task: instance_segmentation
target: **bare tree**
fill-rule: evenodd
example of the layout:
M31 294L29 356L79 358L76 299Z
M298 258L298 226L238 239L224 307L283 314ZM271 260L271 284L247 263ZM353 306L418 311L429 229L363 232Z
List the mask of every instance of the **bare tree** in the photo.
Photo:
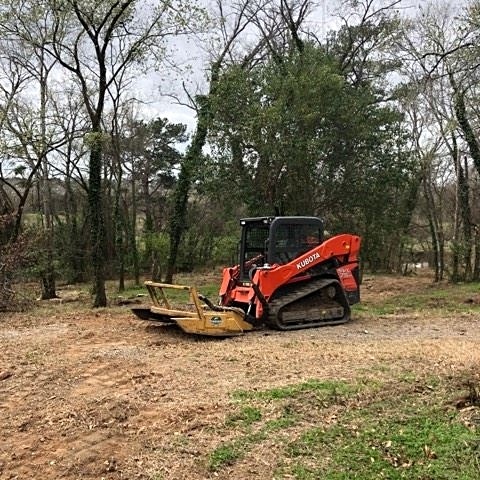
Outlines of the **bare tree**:
M445 4L440 14L439 9L431 6L420 10L419 18L411 22L410 31L399 44L412 71L416 71L416 78L411 78L412 83L416 83L425 114L430 115L430 123L433 127L433 135L442 143L442 148L450 158L449 165L446 170L454 174L455 190L452 229L452 262L450 275L453 280L471 279L473 274L472 258L473 228L470 190L471 186L469 156L477 172L480 158L480 148L472 124L473 116L468 104L469 94L476 85L468 58L474 45L470 40L471 34L459 21L451 7ZM424 196L430 208L429 218L431 222L432 245L436 253L436 246L445 243L437 241L442 228L441 213L434 199L433 189L442 183L439 178L435 179L433 170L424 177Z
M90 120L90 132L87 138L90 150L88 190L88 195L94 277L94 307L105 306L107 302L105 291L105 244L104 211L102 188L102 171L103 121L109 88L127 70L148 60L155 53L160 54L166 38L188 31L196 24L199 10L192 6L186 10L180 0L173 2L157 1L148 12L143 3L136 0L104 0L94 3L87 0L51 0L48 4L52 27L52 36L48 51L59 63L62 67L76 79Z
M210 64L208 78L208 93L196 96L195 100L189 95L191 102L190 106L195 109L197 117L197 126L181 165L177 185L174 193L173 210L171 215L169 228L170 238L170 247L167 265L166 282L172 283L181 237L185 230L188 199L192 182L201 163L203 146L205 146L207 135L213 119L210 104L210 97L215 94L222 70L225 66L235 58L235 50L239 45L242 36L253 23L256 16L268 2L262 3L257 3L252 0L243 0L234 3L227 15L225 3L221 0L216 0L216 13L220 26L220 33L217 45L221 45L216 51L211 53L212 57ZM242 65L246 67L252 61L259 50L259 45L263 45L263 38L249 51L243 54Z
M8 189L12 193L18 197L17 203L14 209L12 205L12 213L13 217L8 240L13 243L17 238L19 234L23 214L23 210L35 175L40 166L39 162L29 175L22 192L16 185L8 179L14 171L16 166L14 161L8 162L12 155L11 142L14 140L6 132L6 127L12 112L17 108L17 101L22 92L27 85L31 77L30 73L21 65L7 54L4 58L0 58L1 77L0 86L1 99L0 110L1 114L0 121L0 130L4 136L2 152L1 153L3 160L0 164L0 180ZM3 48L5 52L11 51L12 44L4 40L3 44ZM9 162L12 168L7 172L6 167ZM4 198L8 198L6 192Z

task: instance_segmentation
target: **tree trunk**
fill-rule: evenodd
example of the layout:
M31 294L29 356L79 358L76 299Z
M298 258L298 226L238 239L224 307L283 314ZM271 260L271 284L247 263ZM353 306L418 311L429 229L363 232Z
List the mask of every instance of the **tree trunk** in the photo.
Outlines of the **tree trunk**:
M137 246L136 237L137 210L136 187L135 176L133 168L132 170L132 179L131 183L132 195L132 214L131 219L130 238L132 258L135 285L140 285L140 280L139 255Z
M431 217L429 215L429 225L430 229L433 254L433 259L435 275L434 279L435 283L440 281L440 266L439 255L440 257L439 248L438 237Z
M23 192L19 196L18 204L14 214L14 224L12 234L10 238L10 242L13 243L16 241L20 233L23 216L23 212L31 189L33 184L33 180L42 164L42 157L36 161L25 183Z
M424 193L427 203L427 215L431 236L435 274L435 282L439 282L443 279L444 271L444 255L443 240L441 234L441 227L439 226L438 215L435 204L429 178L429 172L424 170L423 183ZM427 170L428 166L424 168Z
M125 257L124 234L124 224L120 207L120 203L122 180L122 169L119 158L117 158L117 180L115 192L114 217L114 222L115 242L117 263L118 283L118 291L122 293L125 289Z
M223 58L227 51L226 49L218 61L212 63L211 70L209 90L207 96L197 96L198 106L198 111L197 128L190 144L186 152L181 166L176 188L174 193L173 210L169 223L170 245L169 257L167 261L166 283L172 283L174 271L176 265L179 247L182 235L185 229L185 223L188 204L188 197L193 179L202 157L202 153L206 140L209 126L212 120L212 114L210 106L210 99L216 90L220 75L220 70Z
M105 269L105 277L110 278L115 275L116 271L115 265L116 257L115 230L115 214L114 210L115 198L115 192L112 193L113 187L112 188L113 182L111 171L113 168L105 168L102 176L103 182L102 181L103 186L102 197L103 201L104 237L104 245L105 257L104 261ZM105 164L107 162L101 162Z
M151 172L150 163L147 161L142 173L143 196L145 203L145 221L143 230L145 237L145 258L150 260L150 276L153 281L161 281L162 272L161 263L158 259L158 254L156 251L153 239L155 233L154 230L154 222L152 204L150 196L150 189L149 180Z
M462 216L463 230L464 271L465 280L470 282L472 275L472 237L471 218L470 199L469 201L470 193L468 178L468 167L467 160L465 157L465 163L462 169L461 161L459 164L459 169L460 203Z
M455 207L453 227L452 244L452 264L451 281L455 283L459 281L460 277L459 272L459 263L460 259L459 250L460 222L460 182L459 178L458 171L461 166L459 163L458 153L455 148L456 158L454 158L454 163L457 174L455 189Z
M452 243L453 247L452 258L452 271L451 278L454 283L463 280L468 281L472 279L472 230L470 200L470 190L468 178L468 166L466 157L463 166L457 147L452 150L456 155L454 164L457 178L456 185L455 213L454 220L454 227ZM460 253L462 253L463 267L463 274L460 274ZM460 226L462 226L462 235L460 235Z
M105 236L102 203L103 205L102 184L102 160L101 131L99 127L93 129L94 136L91 147L89 169L89 187L88 191L89 211L91 238L91 248L92 262L94 277L93 281L94 307L106 307L107 301L105 287Z
M452 131L451 136L451 147L448 147L452 158L456 175L455 190L455 206L453 224L452 245L451 249L452 255L452 269L450 279L454 282L458 282L460 279L460 251L461 235L460 231L462 214L462 202L461 198L463 173L457 141L455 134ZM445 144L449 145L447 140L445 137Z
M418 201L419 190L422 182L421 173L419 171L417 177L412 182L402 210L402 219L400 224L401 228L401 233L398 240L393 246L398 247L393 251L396 252L396 259L393 258L393 253L389 255L388 262L392 265L394 270L401 272L404 255L405 243L404 239L407 237L413 214ZM408 262L407 258L406 262Z
M82 237L78 223L78 198L75 198L74 190L72 187L71 170L71 146L67 153L67 161L65 181L65 218L67 229L67 244L68 252L67 254L68 264L71 270L70 278L66 279L71 283L81 283L86 281L85 274L85 257L84 248L82 248Z
M170 232L170 248L169 257L167 262L166 283L172 283L181 238L185 228L188 197L192 181L202 155L202 151L206 141L210 116L208 105L208 98L202 97L198 115L197 128L181 165L179 176L174 194L174 198L173 211L170 220L169 228Z
M46 79L43 61L43 49L42 51L40 81L40 110L41 132L42 143L41 148L42 173L41 180L41 187L43 204L44 226L44 243L45 257L43 260L44 267L41 278L41 300L47 300L57 298L55 280L54 257L54 232L52 212L52 200L49 175L49 167L46 152L46 114L47 88Z
M451 85L454 93L454 107L456 118L461 128L468 146L470 155L472 158L477 172L480 176L480 146L473 129L468 118L466 109L464 92L459 88L452 74L449 75Z
M0 224L0 248L7 244L12 235L13 231L14 223L14 209L11 201L7 195L3 188L2 183L0 183L0 217L2 218L2 222Z
M475 234L474 236L475 240L475 245L474 266L472 280L476 282L480 281L480 230L477 225L474 230Z

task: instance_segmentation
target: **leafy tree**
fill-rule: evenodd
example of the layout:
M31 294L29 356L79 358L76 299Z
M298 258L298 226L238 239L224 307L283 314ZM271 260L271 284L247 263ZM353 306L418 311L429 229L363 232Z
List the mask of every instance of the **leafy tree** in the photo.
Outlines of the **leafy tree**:
M157 118L148 122L142 121L132 121L121 143L124 159L124 169L129 172L132 181L131 196L138 189L141 196L139 200L140 206L144 213L144 221L143 232L145 244L144 259L152 267L152 277L158 280L166 264L166 250L164 244L165 240L161 232L166 229L167 219L167 199L175 183L175 177L174 172L181 162L182 156L177 149L178 145L187 141L186 125L170 123L166 118ZM131 242L135 242L137 217L136 207L137 201L131 201L132 225L130 230L133 235Z
M229 172L225 189L238 192L237 198L247 205L248 215L266 214L319 215L327 219L329 226L335 230L350 229L367 234L365 258L378 267L385 267L384 254L392 233L406 220L398 217L398 211L404 209L402 192L408 187L414 170L405 146L401 115L394 107L378 103L374 88L366 82L363 86L352 85L343 73L336 58L317 46L306 43L302 52L292 51L279 62L277 58L248 72L233 67L223 75L215 96L215 129L212 138L219 146L220 155L215 158L212 168L222 173L218 183L225 183L225 171Z

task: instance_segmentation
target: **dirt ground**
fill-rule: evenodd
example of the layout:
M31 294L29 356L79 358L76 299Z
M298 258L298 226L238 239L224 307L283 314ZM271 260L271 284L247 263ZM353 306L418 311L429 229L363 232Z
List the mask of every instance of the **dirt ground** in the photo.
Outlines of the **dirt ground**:
M143 479L272 478L273 466L268 452L240 462L225 472L209 472L205 459L221 440L216 426L223 423L231 405L231 392L241 389L262 389L314 379L353 379L360 375L386 376L411 372L459 372L480 368L480 315L469 312L443 315L436 318L407 314L375 316L358 315L347 325L291 332L260 331L232 339L214 340L189 337L171 328L137 320L127 309L116 308L93 311L73 304L43 306L34 313L0 315L0 479ZM363 299L366 304L371 299L428 288L429 279L377 277L364 281Z

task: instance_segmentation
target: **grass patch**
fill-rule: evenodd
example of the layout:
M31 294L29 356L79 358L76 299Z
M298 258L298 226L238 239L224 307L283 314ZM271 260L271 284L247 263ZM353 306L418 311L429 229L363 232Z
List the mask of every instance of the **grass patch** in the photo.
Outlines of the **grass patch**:
M480 436L457 421L455 417L442 410L432 408L413 411L407 416L386 415L378 419L376 408L367 408L355 417L347 415L341 424L325 430L320 428L310 429L289 445L287 455L295 461L292 467L283 471L282 474L290 473L294 478L303 479L318 478L336 480L346 480L352 478L363 480L378 478L399 479L405 478L416 479L474 480L480 477L479 461L480 457ZM352 430L351 422L361 420L362 428Z
M236 461L241 458L256 444L266 439L266 432L262 429L257 432L244 435L230 442L223 443L213 450L209 456L208 463L208 469L211 471L217 471L226 466L231 465Z
M261 444L275 445L277 462L272 479L292 478L303 480L325 479L330 480L410 479L415 480L475 480L480 477L480 435L476 428L462 423L450 400L459 395L457 389L466 384L463 377L452 383L452 377L416 378L404 371L384 384L360 380L355 382L314 380L261 391L238 391L231 395L236 402L241 402L241 408L231 415L220 430L232 439L217 446L208 456L208 469L215 472L262 448Z
M131 284L133 285L126 285L125 289L122 293L118 291L118 286L111 286L107 291L109 297L116 297L120 296L128 298L132 298L143 295L149 295L146 289L143 285L137 285Z
M258 421L262 418L262 414L259 408L254 407L250 406L244 406L240 412L234 414L227 418L226 423L227 426L231 426L239 424L246 426L250 425Z
M288 403L282 405L281 409L281 413L276 418L266 421L263 428L265 432L272 432L284 430L289 428L301 421L301 416L296 410L294 405Z
M300 436L286 447L286 465L278 469L276 478L341 480L353 479L364 480L376 479L475 480L480 477L480 436L475 428L469 428L459 421L456 411L427 402L423 399L416 399L413 392L399 396L392 395L392 400L373 402L361 408L347 410L333 426L310 428L302 432Z
M342 381L333 381L329 380L325 381L311 380L302 383L289 385L284 387L274 388L262 391L245 391L241 390L233 393L233 398L239 400L253 399L270 400L278 400L290 398L294 398L305 392L310 392L317 393L323 397L337 397L340 395L346 395L352 393L356 390L352 385Z
M333 404L344 404L345 397L357 392L362 386L353 385L343 381L335 381L329 380L321 381L312 379L301 383L260 391L249 391L243 390L234 392L231 397L237 402L241 402L242 407L227 417L223 429L228 431L235 427L236 435L234 439L220 444L209 454L207 463L209 471L217 471L226 466L231 465L248 453L257 445L272 437L276 439L275 443L280 444L285 442L284 431L296 427L298 423L303 421L303 417L308 417L311 408L325 408Z
M417 313L427 311L431 313L438 312L456 313L475 312L480 312L480 299L479 295L480 287L480 283L467 283L469 284L451 285L441 284L430 288L419 293L404 293L385 298L380 297L376 300L372 299L353 306L353 310L357 313L377 316L390 315L401 313Z
M218 447L210 454L209 459L208 466L211 471L216 471L225 466L229 465L233 463L242 456L243 450L238 442L229 443L223 444Z

